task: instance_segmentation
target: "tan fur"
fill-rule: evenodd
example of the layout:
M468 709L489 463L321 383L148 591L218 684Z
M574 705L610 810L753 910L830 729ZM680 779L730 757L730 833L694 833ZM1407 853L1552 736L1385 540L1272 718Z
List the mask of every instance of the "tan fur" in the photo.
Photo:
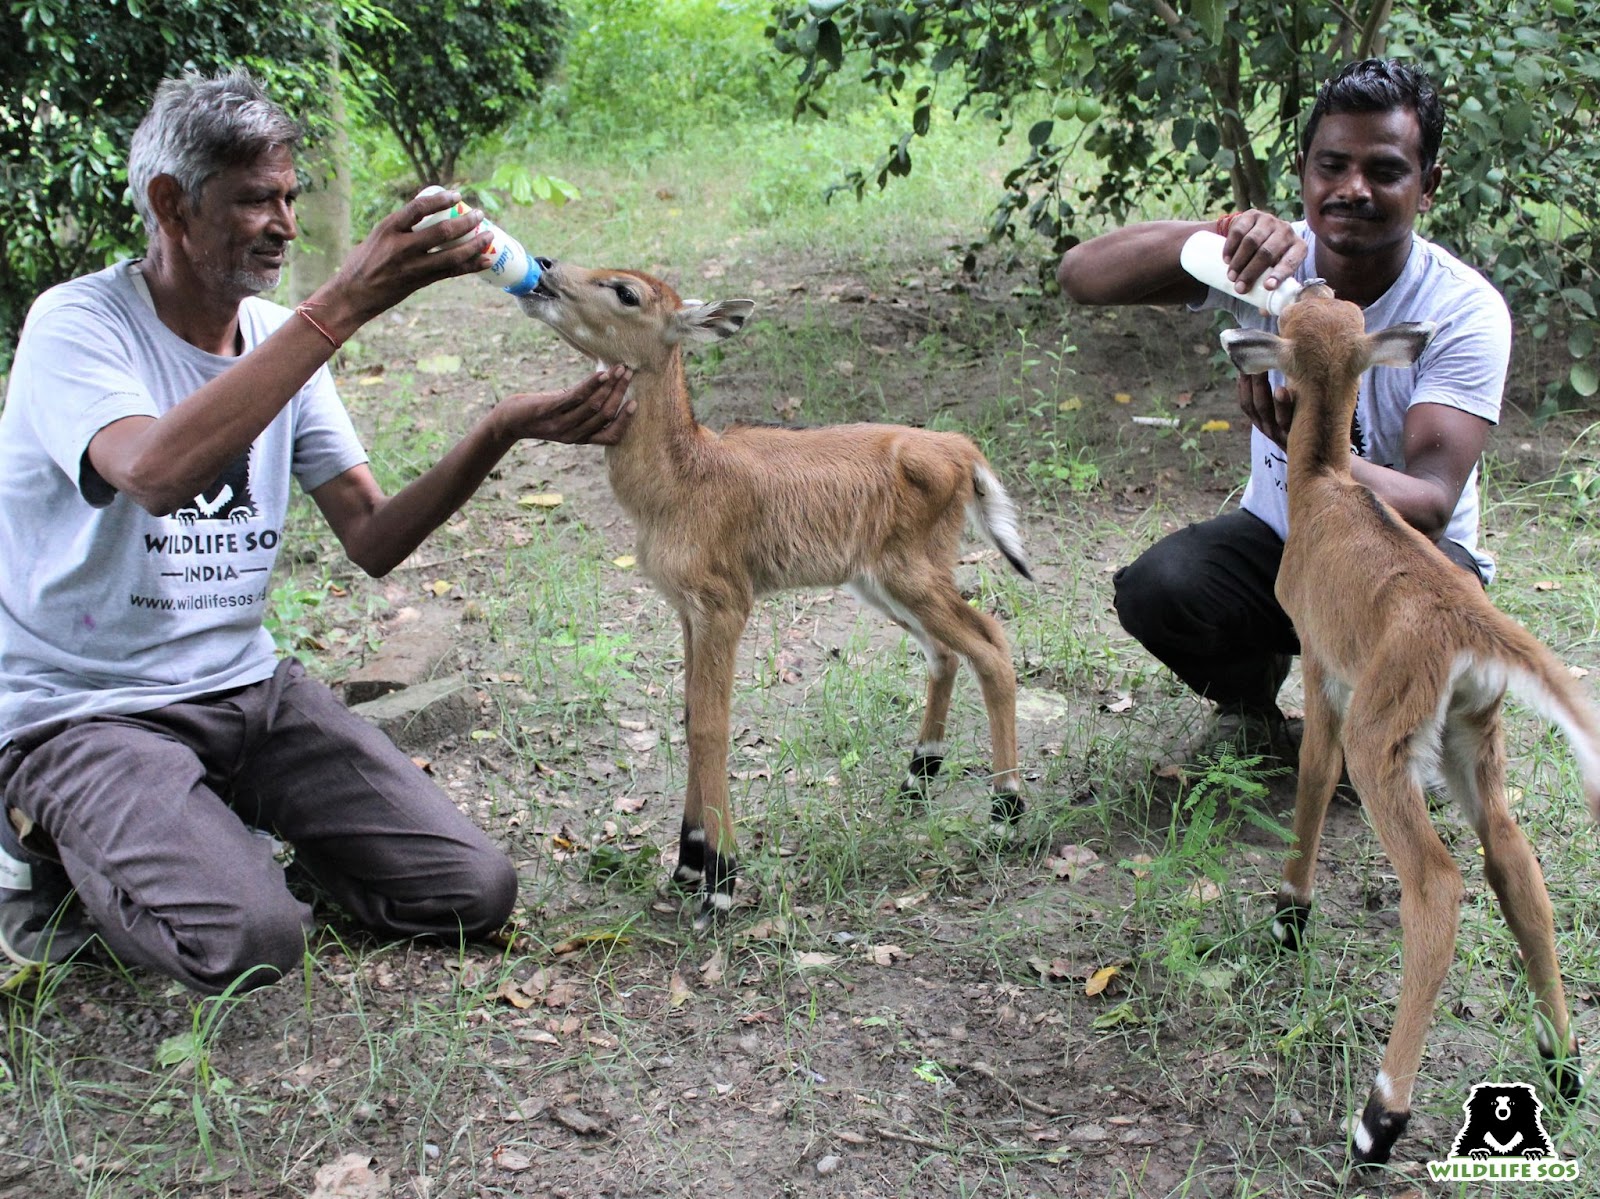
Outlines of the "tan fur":
M998 622L963 601L952 574L969 512L1019 570L1027 574L1009 500L973 443L962 435L864 423L812 429L736 426L718 433L699 424L692 413L679 349L684 339L717 340L742 328L749 301L688 305L663 281L634 271L593 271L563 263L550 265L537 292L523 300L524 307L587 356L635 368L630 393L638 408L622 443L605 451L612 490L636 523L638 564L679 614L684 639L689 757L682 854L694 856L693 831L704 828L706 905L701 919L728 905L736 840L728 807L728 719L737 645L756 598L788 588L845 586L913 632L929 658L930 674L920 745L942 742L957 659L970 661L979 677L989 718L997 792L1017 792L1015 682L1007 640ZM680 863L679 881L699 881L701 867ZM638 303L624 304L619 287Z
M1522 950L1550 1058L1577 1054L1555 955L1551 909L1539 865L1506 805L1500 707L1508 682L1567 730L1583 768L1591 804L1600 805L1600 723L1568 672L1541 644L1491 604L1480 585L1350 474L1349 434L1360 375L1384 353L1385 337L1428 339L1432 329L1412 327L1367 336L1360 309L1314 286L1284 314L1281 341L1257 332L1223 335L1235 361L1250 373L1274 364L1284 371L1296 405L1288 449L1289 531L1276 591L1302 643L1306 714L1294 824L1296 852L1285 868L1279 909L1309 905L1323 819L1343 761L1400 880L1403 975L1396 1020L1367 1112L1389 1112L1403 1125L1437 995L1453 955L1463 880L1431 822L1424 789L1437 768L1482 840L1486 873ZM1370 1146L1371 1128L1357 1132L1357 1158L1384 1161L1389 1145Z

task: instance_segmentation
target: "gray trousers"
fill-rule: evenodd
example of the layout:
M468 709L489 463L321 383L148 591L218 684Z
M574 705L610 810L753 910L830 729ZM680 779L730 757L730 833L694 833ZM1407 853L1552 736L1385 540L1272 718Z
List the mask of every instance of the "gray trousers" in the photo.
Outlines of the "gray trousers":
M204 993L263 985L300 966L313 913L288 888L270 843L252 830L269 830L294 848L296 862L352 917L375 932L397 936L433 935L457 940L492 931L507 919L517 896L517 877L509 860L402 751L289 659L264 682L144 713L64 722L10 744L0 755L0 784L6 804L31 818L48 837L104 941L120 959L165 973Z

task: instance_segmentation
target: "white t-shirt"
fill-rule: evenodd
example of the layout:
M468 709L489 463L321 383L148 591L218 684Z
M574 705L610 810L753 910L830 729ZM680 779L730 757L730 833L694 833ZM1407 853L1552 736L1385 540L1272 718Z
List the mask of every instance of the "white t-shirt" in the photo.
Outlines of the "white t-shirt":
M129 415L159 416L240 360L208 354L184 341L160 323L134 264L125 262L46 291L31 308L19 341L0 425L0 702L0 746L37 724L89 715L147 711L194 696L264 680L276 669L274 645L263 625L270 577L282 535L291 474L308 493L367 458L325 367L299 391L245 453L185 509L168 517L153 516L101 480L88 464L87 447L98 430ZM244 352L253 349L289 317L288 309L251 297L240 306Z
M1404 471L1403 428L1408 409L1415 404L1437 402L1497 424L1512 343L1510 314L1502 297L1486 279L1438 246L1414 234L1411 252L1398 280L1364 312L1367 330L1374 331L1404 322L1433 321L1440 327L1423 356L1410 368L1377 367L1365 373L1360 382L1354 445L1361 457L1386 467ZM1252 471L1241 505L1286 538L1288 533L1287 460L1284 451L1258 430L1251 429ZM1444 536L1471 551L1487 584L1493 578L1494 560L1478 549L1479 501L1476 465L1465 484ZM1223 308L1235 316L1242 327L1276 331L1277 319L1229 294L1212 288L1199 309ZM1302 281L1316 277L1316 238L1303 220L1293 226L1310 250L1295 274ZM1273 388L1285 386L1280 371L1269 374Z

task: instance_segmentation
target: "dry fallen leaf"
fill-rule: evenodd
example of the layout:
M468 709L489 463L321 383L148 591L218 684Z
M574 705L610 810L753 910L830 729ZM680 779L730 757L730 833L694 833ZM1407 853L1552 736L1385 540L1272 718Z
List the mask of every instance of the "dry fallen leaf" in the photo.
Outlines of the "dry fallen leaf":
M1114 714L1119 714L1130 710L1135 705L1131 695L1125 695L1110 703L1101 705L1101 710Z
M1208 878L1204 878L1196 881L1189 890L1188 895L1191 900L1201 903L1213 902L1221 897L1221 889L1216 882Z
M524 507L553 508L561 506L564 501L563 493L553 492L547 493L532 493L521 496L518 501L519 505Z
M1534 590L1540 592L1562 590L1562 583L1558 580L1544 580L1534 583Z
M1131 403L1133 398L1130 393L1119 392L1114 394L1113 399L1116 403L1125 405Z
M491 1160L496 1167L507 1172L518 1173L529 1169L533 1164L532 1158L521 1152L502 1146L498 1146L491 1152Z
M1034 956L1027 959L1028 964L1046 981L1056 982L1065 981L1075 977L1081 977L1081 973L1075 970L1072 964L1065 959L1054 959L1048 962L1040 957Z
M1136 878L1147 878L1151 871L1142 868L1151 864L1152 859L1150 854L1140 853L1131 856L1126 860Z
M701 965L700 972L702 982L707 985L713 985L721 981L726 969L726 953L719 947L706 962Z
M675 1009L682 1006L692 997L693 993L688 986L680 972L674 971L669 984L669 1008Z
M816 952L801 952L795 954L794 960L797 968L802 969L819 968L831 965L838 961L838 955Z
M1120 972L1120 965L1108 965L1096 970L1088 980L1085 986L1085 995L1091 997L1101 994L1105 990L1112 978Z
M735 933L735 939L755 941L781 939L787 937L789 930L787 921L780 917L771 917L763 920L754 925Z
M628 569L633 568L636 564L636 558L632 555L622 555L612 560L614 566L624 569Z
M1082 407L1082 401L1080 397L1076 396L1070 396L1059 405L1059 410L1063 412L1079 411Z
M514 1007L520 1010L525 1010L533 1006L537 1000L513 980L508 979L503 981L493 997L510 1003Z
M1189 407L1192 403L1192 392L1184 391L1176 394L1173 400L1174 407L1182 409Z
M374 1159L366 1153L349 1153L317 1170L314 1177L314 1189L308 1199L382 1199L390 1194L390 1179L387 1171L372 1171L371 1166Z
M1200 431L1208 433L1215 432L1228 431L1231 427L1230 421L1220 419L1213 419L1205 422L1200 426Z
M580 998L582 991L578 983L567 981L555 983L544 995L542 1000L547 1008L557 1009L569 1006Z
M437 597L441 597L448 593L452 588L453 584L446 580L436 580L428 586L428 590Z
M910 955L899 946L895 945L880 945L869 948L869 956L873 963L879 966L890 966L900 960L908 960Z

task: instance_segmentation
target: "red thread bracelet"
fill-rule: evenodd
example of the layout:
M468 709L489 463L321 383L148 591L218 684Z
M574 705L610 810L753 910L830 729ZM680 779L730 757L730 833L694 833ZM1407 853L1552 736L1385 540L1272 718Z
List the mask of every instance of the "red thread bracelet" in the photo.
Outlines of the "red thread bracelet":
M1216 226L1216 232L1221 236L1226 237L1231 223L1239 214L1235 212L1229 212L1217 219Z
M337 350L342 347L342 343L334 338L330 332L318 321L311 314L310 309L317 306L306 300L296 307L293 312L300 316L325 338L333 349Z

